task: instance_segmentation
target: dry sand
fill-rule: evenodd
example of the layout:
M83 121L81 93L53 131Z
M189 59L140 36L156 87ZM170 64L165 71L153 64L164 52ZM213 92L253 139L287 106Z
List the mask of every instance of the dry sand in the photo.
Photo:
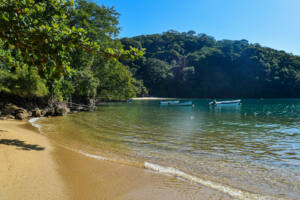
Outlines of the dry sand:
M96 199L103 200L131 200L176 199L180 200L189 199L233 199L229 196L214 190L196 184L184 182L173 177L163 175L141 168L90 158L75 152L56 145L48 141L47 137L37 132L28 122L8 121L0 121L0 199L22 199L26 200L43 199L57 199L92 200Z
M31 125L27 122L11 121L0 121L0 200L31 199L66 199L64 182L57 172L57 165L52 158L51 152L53 149L46 137L45 137L29 129Z

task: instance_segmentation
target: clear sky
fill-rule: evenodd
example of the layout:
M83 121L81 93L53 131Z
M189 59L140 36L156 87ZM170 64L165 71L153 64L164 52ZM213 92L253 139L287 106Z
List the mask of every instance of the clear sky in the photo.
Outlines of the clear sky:
M218 40L223 39L231 39L235 40L246 39L252 43L259 43L263 46L266 46L281 50L285 50L289 53L300 55L300 0L92 0L100 5L113 6L121 14L120 21L121 32L120 37L128 37L146 34L161 33L171 29L183 32L194 30L198 33L205 33L214 37Z

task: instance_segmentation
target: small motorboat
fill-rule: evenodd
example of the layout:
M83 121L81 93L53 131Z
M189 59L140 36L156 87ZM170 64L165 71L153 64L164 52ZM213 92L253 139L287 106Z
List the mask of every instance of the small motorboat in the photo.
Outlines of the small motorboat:
M181 102L179 101L161 101L160 104L161 105L177 106L191 106L193 105L192 101Z
M172 105L177 104L180 102L178 101L162 101L161 100L160 105Z
M240 99L238 100L224 101L217 101L215 100L209 103L209 105L215 106L222 105L228 105L230 106L239 105L241 104L241 100Z

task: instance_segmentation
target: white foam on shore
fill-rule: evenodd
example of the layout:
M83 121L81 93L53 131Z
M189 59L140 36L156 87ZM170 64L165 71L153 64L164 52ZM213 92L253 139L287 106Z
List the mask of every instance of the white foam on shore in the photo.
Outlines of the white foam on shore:
M222 192L228 194L233 197L243 200L270 200L275 198L273 198L240 190L229 186L214 182L202 179L191 175L184 172L171 167L165 167L155 164L147 162L145 162L144 165L145 168L148 169L159 172L159 173L171 175L179 178L194 182Z
M245 191L240 190L232 187L211 181L202 179L191 175L172 167L166 167L155 164L149 162L145 162L141 165L135 163L136 168L137 167L143 167L146 169L154 171L162 174L169 175L188 181L194 182L219 191L227 194L233 197L243 200L270 200L274 199L279 200L278 198L270 197L252 193ZM129 162L113 159L108 158L98 155L88 153L81 150L79 150L73 149L65 146L59 145L69 150L74 151L83 155L94 159L107 161L130 165L134 165L134 163L133 162ZM37 128L38 128L39 132L41 132L41 125L40 125L36 123L40 118L33 118L29 120L29 122L33 126Z
M32 118L29 120L29 124L30 122L32 126L37 128L39 131L40 132L41 132L40 128L41 130L41 125L40 125L36 123L40 118Z
M101 160L108 160L108 159L102 156L91 154L85 152L80 150L75 151L85 156L96 159Z
M233 197L243 200L268 200L277 199L277 198L265 196L244 191L225 185L196 177L174 168L170 167L164 167L157 164L155 164L148 162L144 162L142 166L146 169L154 171L162 174L169 175L188 181L194 182L219 191L227 194ZM81 150L79 150L70 149L88 157L100 160L102 160L124 164L132 165L133 163L129 162L127 163L115 159L111 159L101 156L88 153ZM136 167L141 167L141 165L137 165Z

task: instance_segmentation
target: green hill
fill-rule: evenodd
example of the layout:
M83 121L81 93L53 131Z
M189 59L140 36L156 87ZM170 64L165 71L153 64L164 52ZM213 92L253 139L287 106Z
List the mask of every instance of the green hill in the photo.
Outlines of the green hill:
M121 41L125 49L131 46L146 49L145 57L135 61L127 61L123 63L128 66L136 79L143 80L145 85L148 89L150 95L155 96L178 97L203 98L252 98L293 97L300 97L300 57L270 48L261 46L260 44L251 44L246 40L222 40L218 41L212 37L205 34L196 34L193 30L186 33L180 33L172 30L161 34L145 35L129 38L122 38Z

